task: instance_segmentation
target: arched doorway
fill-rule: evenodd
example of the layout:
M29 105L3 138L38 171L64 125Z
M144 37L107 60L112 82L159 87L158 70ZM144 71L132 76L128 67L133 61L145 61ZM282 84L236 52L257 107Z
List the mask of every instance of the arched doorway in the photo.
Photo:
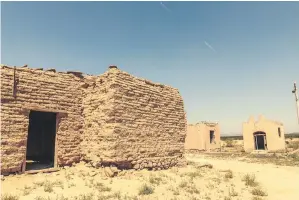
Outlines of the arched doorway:
M266 133L264 132L259 131L257 132L256 132L252 135L254 135L254 138L255 150L267 150L267 146Z

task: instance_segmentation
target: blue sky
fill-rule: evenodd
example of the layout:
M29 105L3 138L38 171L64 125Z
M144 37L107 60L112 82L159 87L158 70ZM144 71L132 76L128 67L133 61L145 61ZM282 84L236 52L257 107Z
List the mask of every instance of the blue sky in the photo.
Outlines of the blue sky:
M183 97L189 123L205 120L217 121L221 124L222 134L235 133L241 133L242 127L242 122L247 120L250 115L256 116L262 114L271 119L282 121L285 125L286 132L298 131L299 127L296 121L296 114L294 96L291 92L294 80L299 81L299 2L163 2L163 6L160 2L1 2L1 63L11 65L21 66L27 64L31 67L55 68L61 71L70 70L77 70L91 74L102 74L110 64L115 64L121 69L135 75L178 88Z

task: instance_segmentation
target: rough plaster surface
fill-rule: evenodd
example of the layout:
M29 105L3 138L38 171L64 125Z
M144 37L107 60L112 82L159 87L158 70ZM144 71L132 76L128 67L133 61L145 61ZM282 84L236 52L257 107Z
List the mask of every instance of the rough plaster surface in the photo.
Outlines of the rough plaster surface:
M251 152L255 150L255 146L254 135L252 135L256 132L262 132L266 133L267 146L267 150L271 152L272 151L285 151L285 138L284 127L282 123L266 119L265 118L264 116L260 116L258 120L256 122L253 117L250 117L248 121L243 123L243 132L244 148L245 152ZM280 128L281 132L281 136L279 138L278 132L278 128Z
M146 168L161 169L176 165L183 165L185 161L183 155L186 130L186 119L183 102L178 90L161 84L156 84L146 80L134 77L116 68L112 68L100 76L85 76L79 77L72 74L60 73L26 68L17 68L16 73L18 80L16 98L13 97L14 68L1 66L1 132L2 136L1 147L1 172L11 172L20 171L26 154L27 136L30 110L38 110L59 113L57 119L56 147L57 165L68 165L81 159L88 160L97 165L108 165L113 164L121 168L132 168L139 169Z
M185 144L185 149L188 150L201 150L208 151L212 150L219 149L221 148L220 139L220 129L219 124L215 123L201 122L202 123L192 124L188 125L187 130L187 134ZM210 130L214 130L215 137L214 142L210 143Z

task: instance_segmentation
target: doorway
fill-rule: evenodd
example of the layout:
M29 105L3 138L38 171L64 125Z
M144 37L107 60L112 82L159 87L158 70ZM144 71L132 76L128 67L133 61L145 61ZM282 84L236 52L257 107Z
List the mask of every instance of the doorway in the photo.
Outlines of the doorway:
M255 132L254 134L254 138L255 150L265 150L267 149L266 134L265 132Z
M38 170L43 169L50 168L54 167L55 148L56 132L56 113L48 112L34 111L30 111L29 118L28 139L27 139L26 162L26 170Z

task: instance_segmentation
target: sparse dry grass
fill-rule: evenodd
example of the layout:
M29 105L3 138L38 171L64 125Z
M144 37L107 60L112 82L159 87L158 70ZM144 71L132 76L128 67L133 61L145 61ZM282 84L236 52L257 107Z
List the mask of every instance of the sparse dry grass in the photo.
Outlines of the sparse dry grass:
M253 188L251 191L252 194L256 196L267 196L267 193L263 190L260 188Z
M19 200L19 196L10 194L5 194L1 195L1 200Z
M236 197L234 196L238 196L238 194L235 190L233 186L232 188L229 188L229 196Z
M103 183L99 182L96 182L94 186L94 188L95 188L100 192L107 192L111 191L111 188L107 186L106 187Z
M226 147L234 147L234 141L232 139L228 139L227 141L226 139Z
M151 174L149 178L149 182L154 185L161 185L159 184L163 181L162 177L159 177L155 175Z
M250 175L251 174L247 174L243 177L242 181L244 181L246 186L249 186L254 187L258 186L258 182L256 182L256 179L254 174Z
M53 188L54 184L53 183L49 181L45 181L43 185L44 186L44 190L45 192L49 192L50 193L54 191Z
M225 175L225 178L228 179L232 179L233 177L233 172L230 170L228 170Z
M253 200L264 200L262 198L257 196L253 196L252 199Z
M154 193L154 187L150 186L146 184L143 184L139 189L138 194L141 195L149 195Z

